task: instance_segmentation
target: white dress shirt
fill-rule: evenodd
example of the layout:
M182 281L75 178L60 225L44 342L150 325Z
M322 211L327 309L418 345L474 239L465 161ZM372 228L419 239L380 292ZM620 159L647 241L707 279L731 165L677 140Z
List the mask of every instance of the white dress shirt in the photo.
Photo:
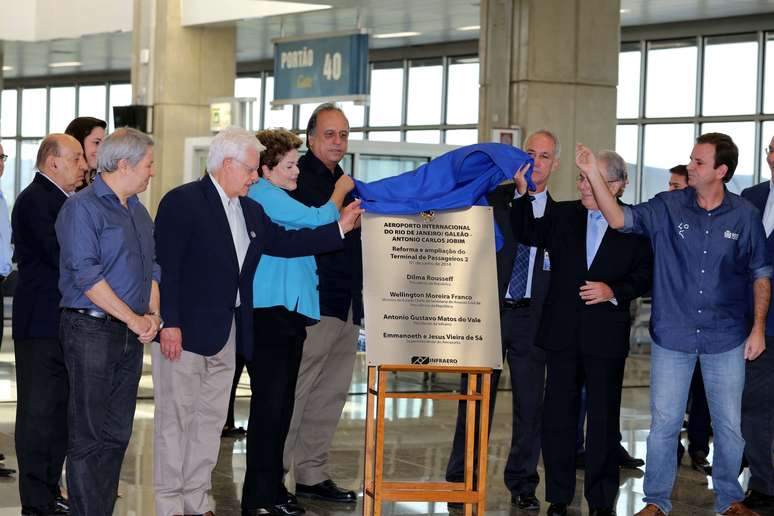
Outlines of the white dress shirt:
M774 183L771 181L769 181L770 188L765 207L762 219L766 234L767 238L769 236L774 228Z
M48 180L62 192L66 197L70 197L71 196L73 192L67 193L69 192L64 191L55 181L43 172L42 171L38 171L38 175L39 174Z
M547 191L543 189L543 191L534 195L531 204L534 218L542 218L545 212L547 201ZM529 265L526 288L524 298L530 298L533 277L534 265L536 259L537 247L530 247ZM520 198L523 194L519 194L517 190L514 197L516 199ZM508 299L512 298L506 289L506 298Z
M250 242L243 213L240 202L238 197L229 198L219 184L215 177L211 177L212 181L215 186L223 205L229 225L238 261L239 270L241 271ZM241 302L238 290L235 305L240 306Z

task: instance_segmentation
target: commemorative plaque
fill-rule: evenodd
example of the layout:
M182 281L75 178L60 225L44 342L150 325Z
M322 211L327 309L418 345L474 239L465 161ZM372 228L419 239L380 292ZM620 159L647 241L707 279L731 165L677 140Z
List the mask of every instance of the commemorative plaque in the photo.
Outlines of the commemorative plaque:
M440 365L503 368L497 292L494 231L491 207L475 206L467 209L430 212L414 215L381 215L367 212L363 215L362 226L366 351L367 365L397 364Z

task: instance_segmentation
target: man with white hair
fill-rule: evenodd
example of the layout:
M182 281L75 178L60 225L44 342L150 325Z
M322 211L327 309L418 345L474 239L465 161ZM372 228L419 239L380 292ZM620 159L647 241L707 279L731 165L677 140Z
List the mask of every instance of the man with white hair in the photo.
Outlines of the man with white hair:
M108 515L113 513L122 462L132 431L138 385L142 369L143 346L154 338L160 326L158 284L160 272L155 260L152 218L136 196L145 189L154 173L152 139L146 135L131 128L120 128L104 140L98 151L97 162L100 173L90 185L65 201L55 225L59 247L59 289L62 295L61 303L60 336L69 380L67 473L70 508L74 515Z
M201 179L176 188L166 194L159 205L155 235L159 262L164 272L161 288L161 314L165 322L159 345L153 346L153 375L155 394L154 471L157 515L212 514L208 499L212 470L217 462L221 431L225 422L237 351L250 361L252 349L252 280L262 253L285 257L302 256L335 250L343 246L343 234L352 229L361 211L356 203L343 213L339 221L313 230L289 231L271 221L258 203L246 197L248 187L258 179L259 153L263 148L253 134L232 126L217 134L211 142L207 165L208 173Z

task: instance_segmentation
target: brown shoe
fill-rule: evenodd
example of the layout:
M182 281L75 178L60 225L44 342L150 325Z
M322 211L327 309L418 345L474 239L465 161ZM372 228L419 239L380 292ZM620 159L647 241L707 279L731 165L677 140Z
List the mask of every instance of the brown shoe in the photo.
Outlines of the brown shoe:
M759 516L759 514L751 510L744 505L740 502L733 502L729 508L724 512L718 514L724 515L747 516Z
M635 514L635 516L666 516L664 512L655 504L648 504L642 510Z

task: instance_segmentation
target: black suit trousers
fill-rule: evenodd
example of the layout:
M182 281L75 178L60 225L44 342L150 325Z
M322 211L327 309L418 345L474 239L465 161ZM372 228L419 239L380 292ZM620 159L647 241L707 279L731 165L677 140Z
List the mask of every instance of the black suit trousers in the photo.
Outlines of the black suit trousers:
M587 356L573 350L547 351L547 375L542 430L542 444L546 478L546 499L552 503L570 504L574 498L576 475L575 466L577 419L581 389L585 382L587 393L587 410L586 461L584 493L590 508L607 508L614 507L619 485L619 423L621 392L626 357L609 357Z
M306 332L306 318L298 313L279 306L254 309L254 347L252 361L246 362L252 391L247 435L246 468L241 505L243 509L250 510L287 502L283 484L283 451L294 407L295 391Z
M504 355L509 367L512 386L512 439L504 476L505 484L514 496L534 494L539 481L537 466L540 453L540 432L545 372L545 352L534 345L530 337L531 317L529 308L507 309L501 310L501 330ZM447 481L464 481L465 404L461 402L459 406L452 451L447 468L446 477ZM490 422L493 415L501 370L495 370L492 375L490 405ZM467 380L463 377L461 392L467 390Z
M766 335L766 350L755 360L746 362L746 371L745 384L742 401L742 412L741 429L745 444L744 455L749 464L750 472L749 488L768 495L774 495L774 347L774 337Z
M17 388L17 404L15 434L15 442L19 468L19 492L22 506L47 513L59 492L59 484L68 444L67 407L69 384L60 341L49 339L33 339L14 342Z

